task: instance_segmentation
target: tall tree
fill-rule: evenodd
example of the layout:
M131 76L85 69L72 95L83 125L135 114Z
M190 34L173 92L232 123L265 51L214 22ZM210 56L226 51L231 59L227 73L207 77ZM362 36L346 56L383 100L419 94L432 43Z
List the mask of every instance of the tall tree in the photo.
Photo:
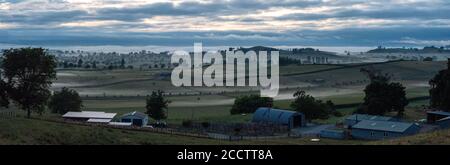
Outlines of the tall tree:
M27 111L27 117L29 118L32 111L42 113L44 110L48 99L51 95L49 89L53 79L56 78L56 73L55 69L56 65L56 61L54 56L47 54L45 50L41 48L20 48L16 49L12 49L4 50L4 59L1 67L3 71L4 76L7 87L7 96L22 109Z
M9 103L9 99L7 93L7 84L1 79L0 80L0 107L8 107ZM0 73L0 78L1 78L1 74Z
M159 121L162 119L166 119L167 117L166 111L169 103L169 100L166 100L163 95L164 93L165 92L159 90L157 91L153 91L151 95L147 97L146 102L146 112L149 116L150 117L158 121Z
M62 114L66 113L70 111L81 111L82 103L82 101L78 93L74 90L63 87L60 91L56 91L51 97L48 105L51 110L52 113L57 113Z
M83 60L80 58L78 61L77 67L81 68L83 64Z
M125 68L125 62L124 58L121 59L120 68L123 69Z
M438 74L434 76L434 78L429 81L431 88L429 91L431 99L430 100L430 106L434 108L438 108L445 111L450 111L450 59L448 59L447 68L448 69L440 70Z
M390 82L391 75L387 74L382 74L380 70L370 69L361 69L361 72L363 72L368 76L370 80L370 84L367 85L364 90L365 94L364 101L362 105L358 108L357 112L359 113L375 115L383 115L388 112L394 111L397 112L397 116L401 117L403 114L405 105L408 105L408 101L406 97L405 86L404 88L402 84Z

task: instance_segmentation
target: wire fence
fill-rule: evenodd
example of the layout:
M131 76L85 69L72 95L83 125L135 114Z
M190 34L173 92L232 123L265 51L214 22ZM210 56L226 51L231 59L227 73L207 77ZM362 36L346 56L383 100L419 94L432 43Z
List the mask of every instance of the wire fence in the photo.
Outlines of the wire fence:
M212 128L208 129L188 128L184 128L179 126L171 128L171 127L162 128L158 128L131 126L124 126L112 125L97 123L89 123L81 121L65 120L45 118L32 118L34 119L66 124L71 124L83 126L93 126L100 127L117 129L134 131L138 131L154 133L166 134L184 136L200 138L204 138L228 141L253 140L265 140L281 138L294 137L299 137L298 135L294 135L289 132L279 133L273 133L269 135L243 135L235 134L217 133L211 132ZM234 125L232 124L223 124L226 125ZM251 125L255 124L248 124Z

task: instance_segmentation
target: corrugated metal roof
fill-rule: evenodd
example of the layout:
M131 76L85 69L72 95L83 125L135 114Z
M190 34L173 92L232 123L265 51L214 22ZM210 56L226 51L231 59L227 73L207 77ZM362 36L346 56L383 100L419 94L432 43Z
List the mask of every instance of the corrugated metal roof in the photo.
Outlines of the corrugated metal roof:
M109 122L109 125L122 126L130 126L133 124L131 122L127 123L128 122Z
M94 119L90 118L92 119L87 120L87 122L96 123L108 123L113 119Z
M347 117L346 120L358 120L358 121L362 120L366 120L381 121L391 121L396 119L392 117L382 116L371 115L363 114L354 114L352 115Z
M442 115L446 116L450 116L450 112L438 111L429 111L426 113L433 114Z
M289 124L289 120L291 116L296 115L301 115L301 113L295 111L291 111L278 109L263 107L261 107L257 109L253 115L252 122L268 122L280 124Z
M450 120L450 116L448 117L447 117L437 120L440 121Z
M149 117L147 115L141 112L135 111L133 112L127 113L123 115L122 116L122 117L131 116L135 116L143 119L144 118Z
M409 128L415 124L413 123L398 122L388 121L379 121L367 120L363 120L352 126L353 129L360 129L377 130L381 131L398 132L403 132L407 130Z
M109 113L93 111L83 111L79 112L68 112L61 117L68 118L87 118L92 119L90 118L105 119L112 119L117 114L115 113Z

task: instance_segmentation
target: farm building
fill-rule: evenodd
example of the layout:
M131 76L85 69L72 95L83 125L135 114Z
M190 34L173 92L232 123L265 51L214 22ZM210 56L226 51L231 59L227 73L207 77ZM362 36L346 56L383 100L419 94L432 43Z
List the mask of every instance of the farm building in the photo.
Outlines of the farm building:
M450 115L449 117L443 118L436 121L436 124L440 126L439 127L444 129L446 128L450 128Z
M390 121L377 121L367 120L363 120L352 126L351 131L351 136L356 139L365 139L374 140L385 139L403 136L412 135L418 133L420 129L419 125L415 123L396 122Z
M450 117L450 112L438 111L428 111L427 114L427 123L430 124L436 124L437 121L445 118Z
M371 115L361 114L354 114L352 115L347 117L344 121L344 126L348 128L349 128L354 125L363 120L380 121L397 121L397 119L392 117L382 116Z
M124 123L132 123L132 125L137 126L146 126L148 122L148 116L146 114L139 112L135 111L122 115L122 116L120 120Z
M288 126L288 128L292 128L301 127L306 125L305 117L303 113L292 111L286 110L276 109L265 107L261 107L257 109L253 115L252 122L259 123L271 123L283 125Z
M343 130L329 129L325 129L320 132L320 137L322 138L339 139L345 139L346 137L346 132Z
M88 122L95 123L107 123L111 121L116 115L116 113L109 113L93 111L82 111L80 112L68 112L62 116L65 119L71 120Z

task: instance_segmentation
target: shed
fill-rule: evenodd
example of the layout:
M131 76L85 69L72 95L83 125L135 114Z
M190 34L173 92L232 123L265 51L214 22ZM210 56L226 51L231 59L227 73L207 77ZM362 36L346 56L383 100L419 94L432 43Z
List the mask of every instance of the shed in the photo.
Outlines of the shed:
M436 124L437 121L444 118L449 117L450 117L450 112L438 111L428 111L427 114L427 123L430 124Z
M356 139L367 139L374 140L385 139L404 136L411 135L418 133L421 127L416 123L397 122L389 121L377 121L367 120L363 120L352 126L351 132L351 136Z
M121 122L128 123L132 123L132 125L137 126L143 126L147 125L148 121L148 116L146 114L139 112L135 111L122 115L122 116L120 120Z
M306 125L306 122L305 117L303 113L292 111L265 107L261 107L257 109L253 115L252 122L259 123L271 123L288 126L290 128L302 127Z
M94 111L88 111L74 112L70 111L72 112L68 112L62 116L65 119L80 121L91 122L104 122L107 120L111 121L116 115L116 113L109 113Z
M349 128L354 125L363 120L380 121L397 121L397 119L392 117L382 116L373 115L361 114L354 114L352 115L347 117L344 121L344 126L348 128Z

